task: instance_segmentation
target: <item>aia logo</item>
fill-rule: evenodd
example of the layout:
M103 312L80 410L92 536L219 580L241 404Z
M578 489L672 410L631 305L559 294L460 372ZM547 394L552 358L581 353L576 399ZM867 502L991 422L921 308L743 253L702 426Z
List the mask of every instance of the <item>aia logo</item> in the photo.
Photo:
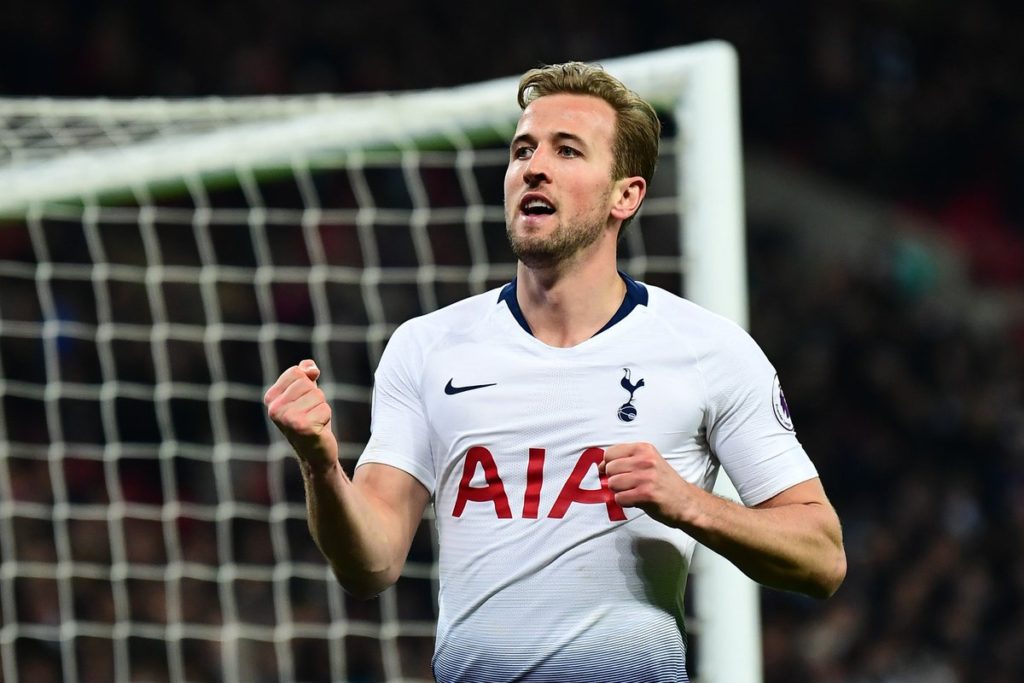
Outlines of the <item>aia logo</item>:
M633 404L634 394L638 389L644 386L644 379L640 379L634 384L631 380L631 370L628 368L624 368L624 376L619 383L625 390L629 392L629 399L621 406L618 409L617 415L620 420L628 423L634 421L637 416L637 409Z
M452 516L462 517L469 503L491 503L498 519L511 519L514 515L506 485L513 491L519 487L513 477L503 478L491 450L483 446L473 446L467 451ZM615 501L614 496L600 467L604 457L604 449L590 446L582 452L546 516L553 519L563 519L574 504L603 505L607 511L608 520L612 522L625 521L627 517L623 509ZM537 519L541 516L540 506L541 496L544 485L546 448L529 448L521 517L525 519ZM597 471L598 488L585 488L584 483L591 471ZM481 469L485 484L475 486L473 482Z

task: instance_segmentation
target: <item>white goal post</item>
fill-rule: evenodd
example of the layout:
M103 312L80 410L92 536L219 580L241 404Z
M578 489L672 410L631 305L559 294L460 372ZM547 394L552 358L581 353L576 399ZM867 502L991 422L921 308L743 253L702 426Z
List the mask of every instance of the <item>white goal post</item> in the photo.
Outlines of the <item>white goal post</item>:
M193 641L204 641L225 681L304 680L303 642L326 636L323 648L333 679L344 679L359 661L389 681L420 679L404 663L427 628L392 589L365 615L326 581L326 571L292 546L306 511L295 498L288 451L259 425L244 424L288 346L344 360L366 345L374 362L394 326L394 308L420 313L509 278L514 270L489 240L502 211L486 193L508 153L501 150L518 117L515 77L442 90L345 96L135 101L0 98L0 655L3 681L25 683L33 663L49 656L66 681L90 673L123 682L150 675L145 661L165 662L167 681L199 680L204 672L189 667ZM746 269L737 57L729 45L715 41L601 62L671 120L655 185L671 185L653 193L624 238L623 268L634 275L674 279L685 297L747 326ZM699 683L761 683L759 589L726 560L698 548L690 620ZM328 396L365 412L369 394L365 373L328 384ZM207 583L220 604L215 620L204 622L188 595ZM270 254L290 233L301 236L303 256L281 264ZM233 489L264 460L272 443L262 493ZM341 169L345 206L328 203L324 170ZM459 263L440 257L435 232L465 226L445 243L466 257ZM285 175L295 211L276 205L268 184ZM250 352L262 375L246 379L232 366L237 353ZM209 534L207 554L177 546L185 533ZM412 559L407 577L436 583L436 567ZM87 663L82 643L111 643L103 664ZM265 536L266 550L240 546L243 526ZM104 552L80 548L82 534L106 532ZM91 473L105 490L102 495L76 490L76 478ZM403 286L416 302L405 309L383 290ZM359 314L348 320L333 302L348 295ZM91 348L87 369L73 367L76 345ZM351 459L366 435L348 435L342 450ZM140 605L136 587L150 585L158 605ZM322 607L295 597L301 589L326 597ZM722 472L716 492L736 499L735 490ZM102 608L82 604L81 595L107 595ZM48 543L26 542L33 529L46 529ZM245 602L267 596L266 617ZM146 536L160 547L148 555L136 545ZM436 190L435 170L457 188ZM171 225L187 233L188 248L175 241ZM243 243L246 255L225 257L225 249ZM379 641L381 654L369 656L360 647ZM206 486L186 481L208 474ZM135 652L161 650L152 660ZM73 224L71 241L58 232ZM158 484L139 482L156 472ZM33 591L53 594L33 602Z

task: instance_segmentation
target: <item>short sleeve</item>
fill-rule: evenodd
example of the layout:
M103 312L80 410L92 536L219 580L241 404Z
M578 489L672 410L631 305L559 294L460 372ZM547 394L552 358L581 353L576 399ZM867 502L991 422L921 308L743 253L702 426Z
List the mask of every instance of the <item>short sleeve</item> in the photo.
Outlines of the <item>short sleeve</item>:
M756 505L792 486L817 476L817 471L795 434L792 418L776 371L755 341L742 329L730 323L718 344L714 344L703 365L708 395L707 436L710 449L732 481L745 505Z
M398 328L386 346L375 374L371 412L371 435L356 467L369 463L381 463L401 469L416 478L433 494L436 478L430 447L429 429L420 389L424 348L408 321Z

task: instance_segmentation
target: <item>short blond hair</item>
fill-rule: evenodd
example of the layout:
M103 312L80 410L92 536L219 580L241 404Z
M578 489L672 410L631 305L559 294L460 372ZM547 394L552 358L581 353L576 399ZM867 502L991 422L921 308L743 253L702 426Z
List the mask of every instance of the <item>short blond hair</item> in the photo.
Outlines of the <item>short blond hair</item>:
M574 61L535 68L525 73L519 81L518 104L523 109L540 97L556 94L575 94L595 96L610 104L616 113L616 124L613 142L613 160L612 176L614 180L640 175L649 185L657 164L661 124L657 114L651 105L599 66Z

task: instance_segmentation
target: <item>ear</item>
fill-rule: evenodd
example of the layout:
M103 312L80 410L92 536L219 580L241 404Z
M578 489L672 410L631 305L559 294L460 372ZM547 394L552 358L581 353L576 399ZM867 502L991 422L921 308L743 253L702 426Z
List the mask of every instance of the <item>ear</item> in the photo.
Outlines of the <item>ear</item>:
M630 219L637 211L647 192L647 184L643 177L636 176L616 180L613 196L613 201L610 214L613 218L623 221Z

